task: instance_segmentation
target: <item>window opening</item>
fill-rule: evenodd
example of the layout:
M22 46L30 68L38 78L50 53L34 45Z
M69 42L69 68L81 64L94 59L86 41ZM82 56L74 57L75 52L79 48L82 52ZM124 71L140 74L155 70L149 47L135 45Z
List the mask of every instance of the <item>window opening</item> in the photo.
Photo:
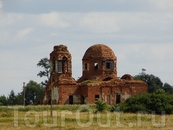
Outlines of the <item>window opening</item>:
M69 104L73 104L73 95L70 95L69 98Z
M105 65L106 67L106 69L110 69L113 70L114 68L114 61L106 61Z
M48 104L51 105L51 100L48 100Z
M58 73L62 73L62 60L58 60Z
M82 94L81 97L81 104L82 104L86 103L84 102L85 98Z
M120 93L116 93L116 104L120 103L121 101L121 94Z
M94 63L94 69L97 70L98 70L98 63Z
M107 62L106 64L106 68L109 69L110 69L110 62Z
M99 98L99 95L95 95L95 100L96 102Z
M86 63L84 63L84 70L88 70L88 64Z

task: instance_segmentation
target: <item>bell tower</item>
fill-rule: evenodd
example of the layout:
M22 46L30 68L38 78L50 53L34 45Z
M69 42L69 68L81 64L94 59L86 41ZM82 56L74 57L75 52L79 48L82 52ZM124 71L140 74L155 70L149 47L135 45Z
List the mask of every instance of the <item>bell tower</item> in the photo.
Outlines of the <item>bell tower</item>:
M68 77L68 78L72 76L72 71L71 67L72 69L71 60L71 55L68 50L66 46L62 45L57 45L59 46L54 46L54 48L52 52L50 54L50 77L51 82L55 82L59 77L63 75L64 79L66 77Z

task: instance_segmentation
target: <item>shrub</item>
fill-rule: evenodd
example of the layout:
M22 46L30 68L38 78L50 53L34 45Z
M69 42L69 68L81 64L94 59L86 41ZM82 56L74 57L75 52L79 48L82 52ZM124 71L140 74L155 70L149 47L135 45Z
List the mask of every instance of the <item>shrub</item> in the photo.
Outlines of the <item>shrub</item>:
M127 108L126 104L122 102L123 103L115 104L115 105L110 107L110 111L113 112L114 112L117 111L115 112L124 111L125 112Z
M102 112L106 110L107 110L108 107L106 102L102 101L99 99L95 102L96 106L95 105L96 109L96 112Z

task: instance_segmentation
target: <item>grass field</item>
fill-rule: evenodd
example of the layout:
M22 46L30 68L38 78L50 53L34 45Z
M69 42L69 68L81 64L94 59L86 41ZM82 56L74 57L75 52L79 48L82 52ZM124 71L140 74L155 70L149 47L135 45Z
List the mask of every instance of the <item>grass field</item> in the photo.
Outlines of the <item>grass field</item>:
M19 106L11 106L6 107L4 106L0 106L0 130L26 130L30 129L37 130L45 130L49 129L64 130L80 130L78 129L87 130L124 130L173 130L173 115L166 115L144 114L136 113L136 114L117 112L113 112L95 113L95 108L93 105L89 106L85 105L58 105L53 107L53 112L51 117L50 114L50 106L29 106L25 107Z

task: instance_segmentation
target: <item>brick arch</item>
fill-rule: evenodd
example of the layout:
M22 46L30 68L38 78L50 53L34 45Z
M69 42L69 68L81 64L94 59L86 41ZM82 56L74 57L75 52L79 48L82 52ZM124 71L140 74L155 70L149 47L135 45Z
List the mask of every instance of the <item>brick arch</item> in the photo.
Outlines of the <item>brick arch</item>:
M104 78L103 81L108 81L114 78L110 77L106 77L108 78Z

